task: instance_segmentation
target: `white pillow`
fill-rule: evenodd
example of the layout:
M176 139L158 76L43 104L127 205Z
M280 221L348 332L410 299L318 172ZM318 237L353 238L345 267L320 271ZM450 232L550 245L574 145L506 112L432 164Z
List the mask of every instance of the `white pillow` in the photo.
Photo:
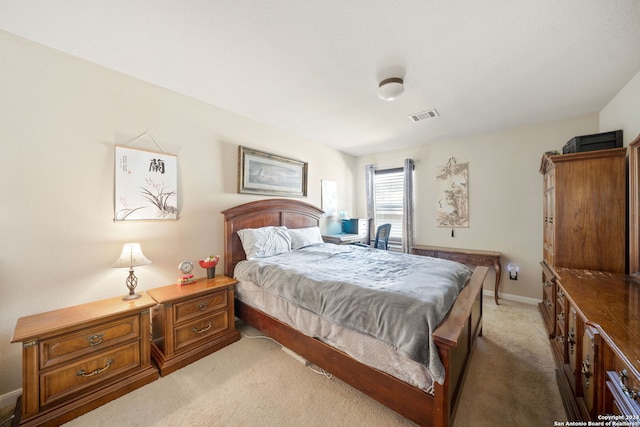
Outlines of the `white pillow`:
M248 260L259 258L267 257L290 251L291 249L291 239L286 227L282 226L268 226L254 229L242 229L237 232L241 240L246 256Z
M294 250L317 243L324 243L319 229L316 225L316 227L311 227L296 229L288 229L289 234L291 239L291 249Z

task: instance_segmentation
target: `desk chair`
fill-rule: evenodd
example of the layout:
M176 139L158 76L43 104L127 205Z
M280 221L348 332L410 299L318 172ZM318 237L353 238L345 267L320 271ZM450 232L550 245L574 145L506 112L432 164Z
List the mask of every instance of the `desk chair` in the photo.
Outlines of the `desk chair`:
M383 224L377 227L375 240L372 246L377 249L387 250L389 249L388 244L390 234L391 224ZM355 243L355 245L366 247L371 247L362 243Z

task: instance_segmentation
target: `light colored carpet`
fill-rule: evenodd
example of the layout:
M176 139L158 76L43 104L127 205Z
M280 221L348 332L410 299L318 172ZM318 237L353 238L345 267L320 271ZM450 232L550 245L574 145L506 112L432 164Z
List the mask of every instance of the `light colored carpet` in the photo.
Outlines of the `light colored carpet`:
M414 424L335 378L330 379L311 370L284 353L277 344L269 340L243 337L240 341L129 394L67 423L66 427L101 426L316 426L410 426ZM485 301L484 333L478 342L465 383L454 426L551 426L555 420L564 420L565 416L554 377L554 365L542 322L536 307L503 300L497 308L488 297ZM259 335L255 330L239 323L240 330L246 335Z

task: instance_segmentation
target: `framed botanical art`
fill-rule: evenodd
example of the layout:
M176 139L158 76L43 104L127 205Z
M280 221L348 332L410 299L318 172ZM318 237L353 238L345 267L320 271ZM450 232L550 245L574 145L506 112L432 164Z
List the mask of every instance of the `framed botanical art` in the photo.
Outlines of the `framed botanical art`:
M446 165L439 166L436 177L439 188L439 196L437 202L437 209L436 214L438 227L465 228L469 227L469 195L468 191L469 185L468 163L458 164L455 158L451 157Z
M239 150L238 181L238 193L261 194L296 197L307 197L307 163L300 161L240 146Z
M177 156L169 154L130 148L122 146L115 146L115 186L114 221L151 220L177 220Z

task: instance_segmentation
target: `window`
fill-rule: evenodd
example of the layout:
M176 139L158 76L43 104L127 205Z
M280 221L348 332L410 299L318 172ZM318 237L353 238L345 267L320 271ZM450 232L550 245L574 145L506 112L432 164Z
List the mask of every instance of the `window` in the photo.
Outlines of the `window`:
M402 167L393 169L376 170L374 175L375 219L375 228L383 224L388 223L392 224L390 236L390 242L397 243L401 243L403 238L403 192L404 176Z

